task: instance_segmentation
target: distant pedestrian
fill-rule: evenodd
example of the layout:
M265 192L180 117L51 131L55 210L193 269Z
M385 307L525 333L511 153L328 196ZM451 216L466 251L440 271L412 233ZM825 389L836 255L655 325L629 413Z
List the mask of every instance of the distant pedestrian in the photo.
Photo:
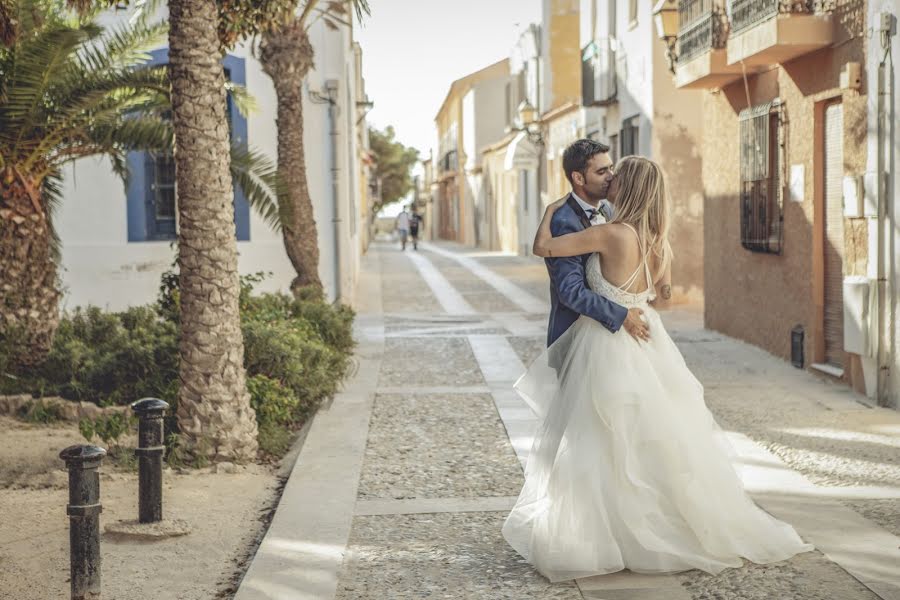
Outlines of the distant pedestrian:
M403 207L403 209L396 219L395 227L400 236L401 242L401 250L405 250L410 229L410 214L406 212L406 207Z
M411 204L411 213L409 217L410 225L410 233L414 249L417 250L417 245L420 227L423 223L423 218L417 211L416 204Z

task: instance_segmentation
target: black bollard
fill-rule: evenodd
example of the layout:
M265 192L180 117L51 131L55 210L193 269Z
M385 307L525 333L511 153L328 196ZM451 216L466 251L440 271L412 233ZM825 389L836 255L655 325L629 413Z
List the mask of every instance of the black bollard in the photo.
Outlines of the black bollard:
M101 511L98 469L106 453L105 449L90 445L75 445L64 449L59 455L66 463L69 476L69 502L67 506L67 513L70 519L70 564L71 600L99 600L101 591L101 567L99 517Z
M165 447L163 437L163 416L169 405L165 401L154 398L147 398L134 402L131 406L139 419L139 436L138 447L135 451L139 460L139 522L144 524L162 521L162 464Z

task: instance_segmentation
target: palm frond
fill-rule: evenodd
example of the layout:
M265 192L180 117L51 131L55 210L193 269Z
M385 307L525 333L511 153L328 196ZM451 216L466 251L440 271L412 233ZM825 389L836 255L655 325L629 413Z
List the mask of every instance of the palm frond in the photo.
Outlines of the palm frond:
M41 200L45 211L48 217L51 239L51 252L54 262L59 264L61 257L61 241L57 231L54 225L54 221L52 217L58 210L62 203L63 198L62 187L62 173L58 170L53 170L44 178L41 190Z
M231 162L230 167L233 179L238 187L242 190L250 205L263 219L265 223L277 231L281 230L283 220L278 199L283 187L277 172L277 165L268 157L256 150L233 145L231 151Z
M245 86L228 81L226 81L226 91L231 94L232 99L239 112L242 116L246 117L258 110L258 104L254 96L248 92Z

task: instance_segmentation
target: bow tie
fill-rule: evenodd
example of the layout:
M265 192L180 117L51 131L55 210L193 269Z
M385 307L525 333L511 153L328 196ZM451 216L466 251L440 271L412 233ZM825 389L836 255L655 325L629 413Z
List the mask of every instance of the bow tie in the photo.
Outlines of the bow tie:
M603 217L603 218L607 218L604 210L603 212L602 208L595 209L591 208L586 210L585 212L589 220L593 220L599 215Z

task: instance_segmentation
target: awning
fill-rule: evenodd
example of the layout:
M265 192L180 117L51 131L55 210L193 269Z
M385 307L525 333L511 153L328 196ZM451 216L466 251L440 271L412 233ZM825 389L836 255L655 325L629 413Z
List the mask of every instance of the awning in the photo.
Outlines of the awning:
M528 138L526 132L519 132L507 147L504 163L504 169L509 170L519 169L526 170L538 169L539 163L539 150Z

